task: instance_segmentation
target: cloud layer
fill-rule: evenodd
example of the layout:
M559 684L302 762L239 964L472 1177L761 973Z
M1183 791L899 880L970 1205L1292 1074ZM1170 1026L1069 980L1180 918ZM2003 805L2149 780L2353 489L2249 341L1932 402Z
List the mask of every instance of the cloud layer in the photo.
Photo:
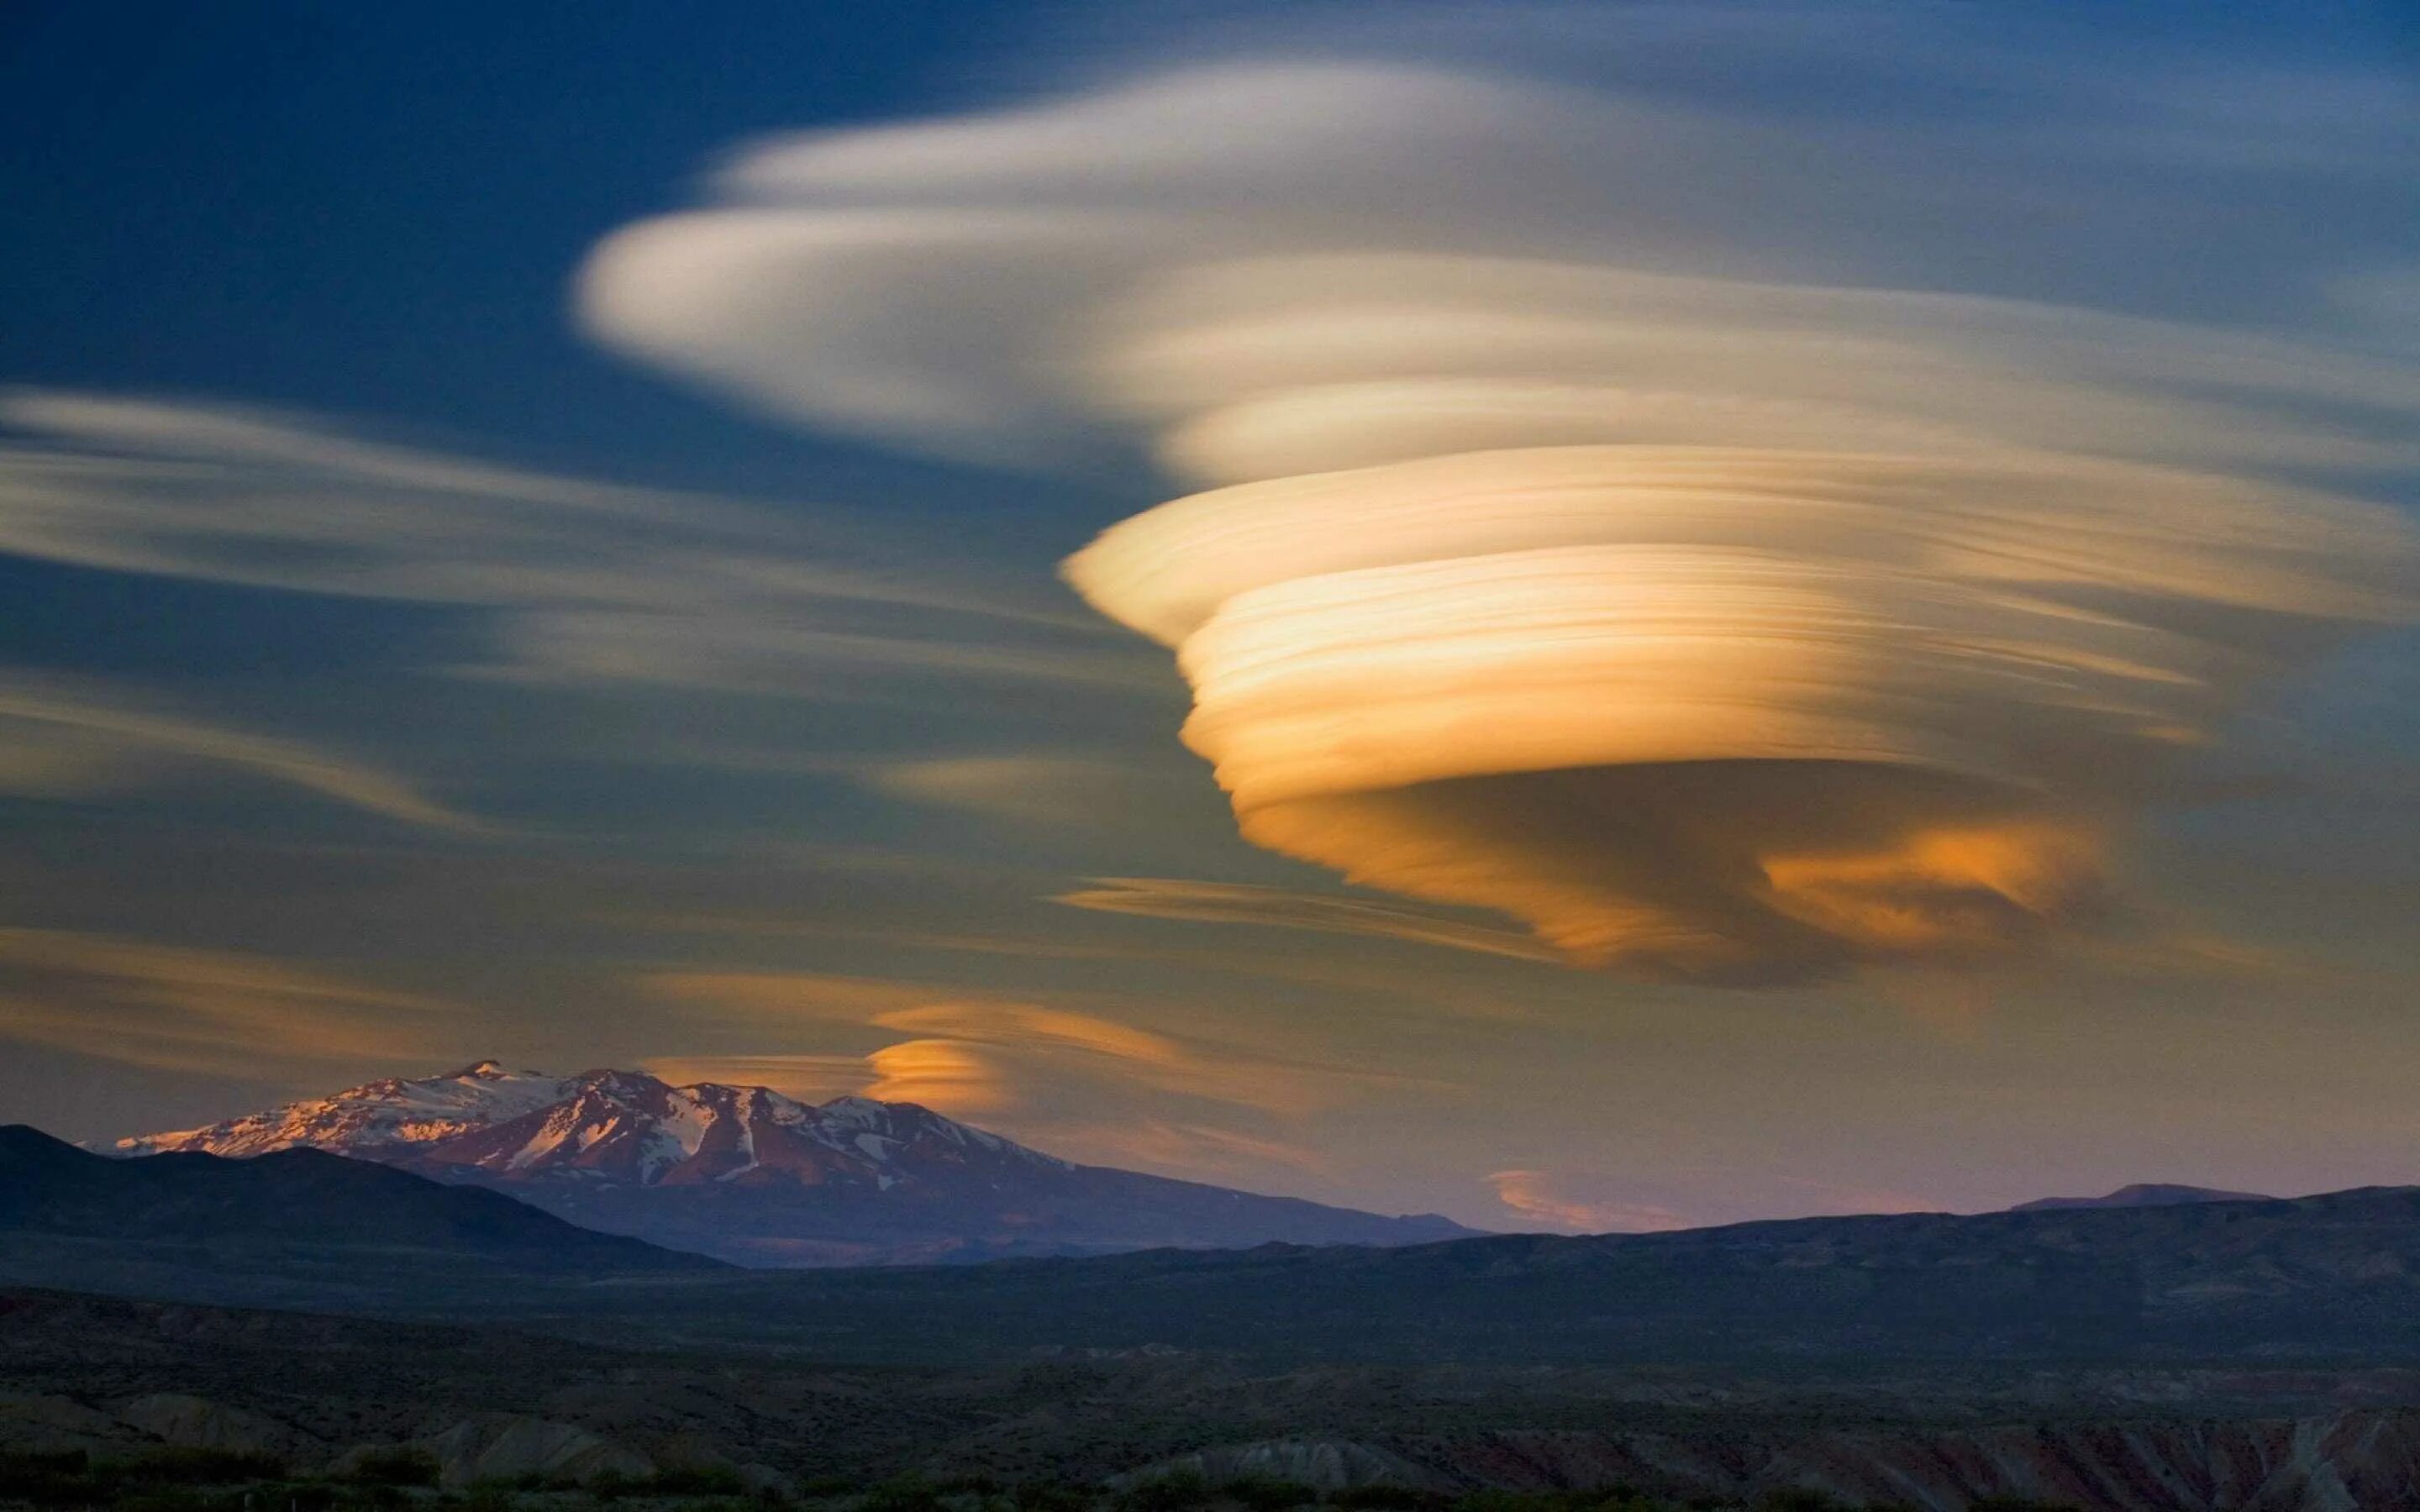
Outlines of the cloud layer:
M649 1062L667 1077L749 1081L814 1099L848 1092L917 1104L986 1123L1078 1159L1150 1165L1200 1176L1229 1175L1268 1163L1308 1168L1317 1162L1281 1135L1304 1116L1403 1080L1346 1065L1296 1059L1144 1027L1098 1013L915 981L799 973L663 972L644 979L647 993L702 1020L738 1026L757 1041L808 1036L828 1042L837 1032L879 1040L861 1056L826 1053L680 1056Z
M128 700L123 694L85 680L15 673L0 669L0 792L48 796L103 789L154 774L154 769L194 766L229 771L298 788L325 798L412 825L467 833L478 829L476 822L428 798L405 780L368 764L294 742L201 722Z
M242 408L58 391L0 390L0 551L96 568L496 612L497 656L489 672L552 682L668 685L798 697L909 677L1001 679L1117 689L1136 686L1137 665L1070 615L846 520L698 494L628 487L364 440L312 417Z
M1946 162L1869 166L1845 148L1819 164L1837 204L1781 184L1772 132L1721 112L1402 64L1280 61L1193 69L995 115L763 144L719 177L725 204L634 226L600 247L582 284L584 316L604 339L814 423L1022 464L1133 440L1175 475L1213 486L1119 524L1067 563L1068 580L1103 613L1172 648L1196 699L1184 739L1215 765L1247 839L1398 894L1509 914L1570 960L1726 982L1800 980L1867 961L1977 956L2018 946L2101 904L2110 848L2184 754L2212 742L2251 696L2360 629L2411 616L2413 553L2407 523L2361 493L2420 457L2420 370L2308 339L2183 325L1977 291L1857 286L1788 277L1789 214L1833 265L1854 213L1918 213L1904 184L1989 206ZM2174 142L2157 131L2097 139L2079 153L2175 173ZM1997 215L2013 216L2051 177L2006 164Z
M315 1073L376 1060L390 1063L442 1055L444 1037L460 1032L460 1011L437 1000L349 980L312 967L240 952L192 949L82 932L0 927L0 1038L136 1066L249 1079Z

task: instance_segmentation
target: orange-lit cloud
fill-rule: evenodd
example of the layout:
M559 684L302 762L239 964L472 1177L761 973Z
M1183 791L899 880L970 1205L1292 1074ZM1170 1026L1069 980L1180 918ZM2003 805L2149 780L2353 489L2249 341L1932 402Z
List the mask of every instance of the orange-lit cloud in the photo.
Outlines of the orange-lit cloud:
M975 1047L1089 1067L1100 1073L1187 1097L1274 1109L1296 1108L1326 1099L1322 1088L1357 1082L1362 1075L1344 1068L1318 1067L1214 1047L1088 1013L925 983L810 973L666 972L648 975L643 982L652 995L685 1004L693 1013L752 1027L849 1025L916 1037L920 1051L877 1066L877 1075L890 1076L940 1054L936 1046ZM980 1078L971 1060L961 1059L970 1087ZM938 1085L959 1072L934 1072Z
M811 1033L827 1041L852 1035L884 1041L861 1055L825 1053L668 1057L647 1062L666 1078L748 1082L818 1100L848 1093L915 1103L993 1126L1070 1158L1099 1163L1127 1162L1179 1174L1218 1178L1275 1168L1317 1174L1322 1163L1284 1132L1305 1116L1407 1081L1362 1068L1294 1058L1150 1029L1103 1015L914 982L802 974L685 972L652 975L644 983L654 995L680 1003L693 1016L746 1028L752 1036Z
M1537 1169L1506 1169L1488 1174L1501 1206L1523 1224L1579 1232L1653 1231L1690 1227L1690 1218L1673 1209L1649 1204L1615 1201L1585 1202L1559 1194L1553 1175Z
M724 204L637 225L601 246L582 277L582 312L603 339L812 422L1024 464L1109 442L1140 443L1198 491L1113 527L1066 563L1067 580L1104 614L1172 649L1196 701L1183 738L1213 765L1247 840L1404 897L1499 912L1572 962L1740 984L1806 980L1868 963L2003 955L2102 913L2111 853L2182 755L2214 743L2246 702L2351 635L2413 614L2413 533L2395 512L2359 497L2375 474L2420 462L2420 367L2334 345L1955 291L1778 276L1714 233L1677 255L1656 230L1703 211L1669 177L1784 193L1749 124L1554 85L1390 64L1273 62L1189 69L991 116L772 141L737 155L716 181ZM1083 905L1241 918L1246 901L1101 896ZM1898 203L1850 153L1825 192ZM1297 908L1296 921L1390 933L1401 918Z
M412 1062L444 1053L444 1040L461 1033L458 1010L434 999L350 981L320 970L233 951L192 949L92 933L28 928L0 928L0 1037L149 1068L258 1079L317 1067L352 1066L365 1059Z
M865 1057L875 1078L862 1088L863 1095L884 1101L913 1103L956 1117L981 1117L1016 1108L1023 1100L1001 1066L980 1046L946 1040L911 1040L882 1047Z

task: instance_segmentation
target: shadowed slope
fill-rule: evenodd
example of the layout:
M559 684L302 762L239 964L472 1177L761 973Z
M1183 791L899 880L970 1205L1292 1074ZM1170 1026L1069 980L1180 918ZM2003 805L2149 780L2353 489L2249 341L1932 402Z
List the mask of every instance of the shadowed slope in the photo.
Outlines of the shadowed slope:
M354 1273L366 1281L385 1273L430 1280L453 1272L507 1271L585 1275L629 1275L708 1272L722 1269L715 1261L578 1227L497 1193L444 1185L397 1170L308 1149L291 1149L243 1162L192 1152L120 1161L85 1151L24 1125L0 1127L0 1256L15 1269L45 1270L45 1254L73 1273L76 1254L95 1265L141 1259L196 1268L249 1264L270 1268L324 1265Z

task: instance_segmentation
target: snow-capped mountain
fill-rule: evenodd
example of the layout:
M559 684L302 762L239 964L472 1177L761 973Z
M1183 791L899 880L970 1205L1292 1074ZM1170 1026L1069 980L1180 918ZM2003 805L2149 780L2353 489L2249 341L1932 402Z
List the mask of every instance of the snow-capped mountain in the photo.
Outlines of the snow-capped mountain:
M430 1144L469 1130L484 1128L564 1101L578 1080L507 1070L491 1059L449 1074L417 1080L381 1079L320 1099L302 1101L200 1128L118 1140L115 1151L122 1155L145 1155L178 1150L194 1150L231 1157L246 1157L302 1145L356 1154L377 1148Z
M415 1080L387 1079L203 1128L120 1140L116 1150L128 1156L188 1149L239 1158L301 1145L395 1164L479 1171L499 1181L561 1180L646 1187L764 1177L811 1184L855 1180L883 1188L931 1165L1066 1168L1067 1164L910 1104L845 1097L814 1106L766 1088L706 1084L675 1088L644 1072L600 1070L567 1077L508 1069L490 1059L445 1075Z
M761 1087L673 1086L643 1072L599 1069L566 1078L483 1062L425 1080L387 1079L201 1128L119 1140L115 1152L133 1156L185 1150L245 1157L302 1145L504 1192L585 1226L753 1264L892 1263L1174 1246L1222 1247L1271 1242L1404 1244L1471 1233L1435 1215L1396 1218L1063 1161L917 1106L848 1096L812 1105Z

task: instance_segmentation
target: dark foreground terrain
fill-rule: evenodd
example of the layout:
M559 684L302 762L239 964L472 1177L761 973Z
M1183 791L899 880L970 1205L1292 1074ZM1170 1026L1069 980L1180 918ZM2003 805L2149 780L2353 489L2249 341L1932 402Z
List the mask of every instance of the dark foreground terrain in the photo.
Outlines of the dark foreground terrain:
M396 1504L458 1495L478 1504L815 1500L867 1512L943 1512L936 1489L956 1488L946 1512L1171 1512L1218 1501L1257 1512L1323 1497L1340 1506L1567 1512L1638 1497L1696 1505L2049 1505L2145 1512L2420 1506L2420 1370L2397 1367L1926 1366L1740 1370L1443 1365L1258 1366L1233 1358L1159 1350L1125 1356L1066 1355L989 1366L843 1366L714 1350L624 1349L516 1333L19 1291L0 1294L0 1443L20 1498L51 1504L240 1505L244 1485L268 1505ZM218 1489L168 1482L217 1475Z

